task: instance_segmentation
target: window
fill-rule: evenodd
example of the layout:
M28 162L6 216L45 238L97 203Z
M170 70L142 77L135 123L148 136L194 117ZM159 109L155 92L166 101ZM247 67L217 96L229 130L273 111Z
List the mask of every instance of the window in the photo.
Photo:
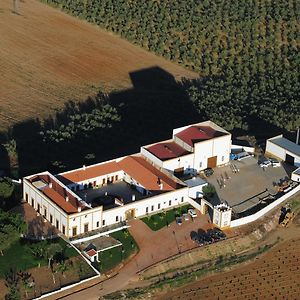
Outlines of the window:
M118 175L116 175L115 178L116 182L118 179Z
M47 210L45 206L44 208L44 216L46 219L47 215Z
M63 225L62 228L62 232L65 236L65 225Z
M96 186L96 181L94 181L93 184L93 186Z
M158 210L161 208L161 204L159 202L158 206Z
M56 220L56 228L59 229L59 222L60 221Z
M120 221L119 220L119 217L117 215L116 217L116 222Z
M102 180L102 181L103 186L106 182L106 179L104 177Z
M40 213L40 204L38 204L37 209L38 213Z
M169 200L169 206L173 205L172 204L172 200Z
M50 223L53 224L53 217L50 213Z
M28 202L28 194L27 192L25 196L26 202Z
M154 205L151 206L151 211L154 211Z
M202 165L202 162L200 162L199 166L201 169Z
M102 226L105 226L105 220L102 220Z
M181 202L184 202L184 197L182 195L181 200Z
M96 226L98 229L99 225L99 221L97 221Z
M148 213L148 209L149 210L147 206L146 208L146 213Z
M224 156L222 156L222 163L224 160Z
M31 206L34 207L35 203L34 204L34 199L32 197L31 202Z
M72 236L76 236L77 234L77 226L76 226L72 228Z
M88 231L89 224L87 223L85 224L84 225L84 233L87 233Z

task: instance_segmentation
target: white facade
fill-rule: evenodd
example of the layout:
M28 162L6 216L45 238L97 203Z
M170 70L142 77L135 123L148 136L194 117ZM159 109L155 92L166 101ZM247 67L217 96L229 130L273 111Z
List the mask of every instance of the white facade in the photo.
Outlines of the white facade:
M231 223L231 219L232 209L228 206L225 204L221 204L216 206L215 205L213 212L213 223L219 227L219 228L223 228L230 227Z

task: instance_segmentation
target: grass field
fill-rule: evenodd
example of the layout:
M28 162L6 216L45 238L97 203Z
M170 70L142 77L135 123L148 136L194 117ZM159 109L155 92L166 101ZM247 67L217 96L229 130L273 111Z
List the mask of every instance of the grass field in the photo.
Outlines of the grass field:
M46 117L63 107L64 103L69 100L84 100L99 90L108 91L128 88L132 86L129 73L141 69L158 66L174 75L178 80L182 77L193 78L195 74L137 47L122 39L85 22L67 15L35 0L19 1L19 14L12 13L12 0L1 0L0 5L0 34L1 38L0 57L1 74L0 81L0 128L4 128L15 123L29 118Z
M47 265L48 261L42 258L38 258L33 255L29 247L31 242L27 242L20 240L13 244L10 248L4 251L4 256L0 256L0 277L4 277L4 276L10 268L16 268L16 270L25 270L39 266L43 266ZM64 250L65 248L65 255L70 258L79 255L73 248L69 248L64 240L60 239L57 242L61 245Z
M145 223L154 231L156 231L166 226L175 220L177 216L181 216L183 213L187 213L187 211L190 206L191 205L187 205L183 206L166 211L163 213L161 213L149 216L141 219L144 223Z
M136 251L138 250L138 246L133 238L130 234L128 230L120 230L109 235L118 240L122 243L122 246L119 246L99 253L100 264L99 265L100 271L104 272L109 270L116 266Z

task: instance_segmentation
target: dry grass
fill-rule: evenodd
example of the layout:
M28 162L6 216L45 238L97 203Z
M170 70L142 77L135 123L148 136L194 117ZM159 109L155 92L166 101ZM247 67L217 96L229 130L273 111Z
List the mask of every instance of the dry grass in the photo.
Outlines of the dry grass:
M12 13L12 0L0 0L0 67L1 71L0 84L0 127L4 128L28 118L46 117L62 107L67 100L84 100L99 89L107 91L131 87L129 73L138 70L154 66L159 66L174 75L177 80L182 77L195 78L195 74L137 47L122 39L103 30L78 19L74 18L34 0L26 0L19 3L19 14Z

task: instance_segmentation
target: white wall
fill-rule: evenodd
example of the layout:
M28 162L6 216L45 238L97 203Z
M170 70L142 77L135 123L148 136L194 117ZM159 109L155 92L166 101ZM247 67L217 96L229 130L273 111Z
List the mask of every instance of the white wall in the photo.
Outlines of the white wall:
M300 167L300 157L296 156L295 159L294 164L296 167Z
M165 169L173 172L175 169L180 168L184 168L184 170L187 174L188 173L188 169L189 167L191 171L191 173L194 168L194 156L192 152L191 154L190 154L175 158L164 161L163 162L163 168L165 168Z
M74 187L79 187L80 190L83 190L85 184L88 185L91 183L93 186L95 181L96 181L96 185L102 185L103 180L104 178L107 185L107 180L113 176L115 179L115 176L118 176L118 180L122 180L124 172L122 171L118 171L116 172L110 173L105 175L99 176L92 178L87 179L83 181L81 181L67 185L69 189L76 188Z
M163 162L158 158L147 150L146 148L142 147L141 146L140 152L141 150L141 154L145 156L148 159L153 162L158 166L161 167L163 166Z
M105 220L105 225L111 225L116 223L116 216L119 217L118 221L125 220L125 212L131 209L135 209L135 217L141 217L147 215L146 208L148 206L148 214L157 213L164 209L166 210L182 204L186 204L188 196L188 188L183 188L178 190L161 194L156 196L150 197L142 200L136 201L126 205L103 211L103 220ZM168 204L171 199L171 205ZM158 204L160 204L160 208L158 208ZM183 196L183 202L181 201ZM153 210L151 209L153 205Z
M291 176L291 178L293 181L300 182L300 174L292 173ZM298 170L299 172L300 170L300 169Z
M235 227L247 224L257 220L258 219L263 216L277 206L295 194L300 191L300 185L298 185L298 186L278 199L262 209L256 213L252 215L235 220L231 221L231 227Z
M267 140L266 149L265 153L273 155L276 157L282 160L285 160L286 158L286 153L285 149L282 148L274 144L273 144L271 140Z
M68 223L67 218L68 220L68 215L54 203L53 202L48 200L48 199L43 193L33 186L31 185L32 184L25 179L23 181L23 199L26 199L26 193L28 196L28 202L32 207L32 199L34 199L34 209L37 210L38 206L39 203L40 205L40 214L44 216L44 206L47 210L47 213L45 217L50 223L50 214L51 214L53 218L52 223L56 228L56 220L60 221L59 222L59 230L62 231L62 226L64 225L66 229L66 235L68 231Z

